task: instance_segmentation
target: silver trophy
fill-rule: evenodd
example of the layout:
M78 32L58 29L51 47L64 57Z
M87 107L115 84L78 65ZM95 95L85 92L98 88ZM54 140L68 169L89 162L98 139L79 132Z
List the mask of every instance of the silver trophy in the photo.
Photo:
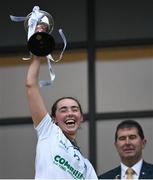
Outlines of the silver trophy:
M62 30L63 29L60 29L58 30L61 37L63 41L64 45L62 50L58 59L54 59L51 54L52 52L55 48L55 41L52 35L51 34L54 28L54 22L53 18L48 12L41 10L40 10L39 6L34 6L31 13L30 13L25 17L20 16L16 16L10 15L11 20L17 22L24 21L24 27L27 33L27 46L30 53L30 57L26 58L22 58L23 60L27 60L31 59L32 55L33 54L37 56L46 56L47 58L48 65L50 74L50 79L52 80L46 81L42 81L40 82L40 86L45 86L49 85L53 82L55 78L55 74L54 73L51 65L51 61L57 62L61 60L66 47L67 43L65 36Z
M33 54L39 56L45 56L51 53L55 48L55 42L53 37L51 34L51 33L53 30L54 26L54 22L53 18L50 14L45 11L40 10L38 6L35 6L30 14L28 14L24 22L24 27L28 34L28 39L27 46L29 51Z
M55 41L52 35L51 34L54 28L54 20L52 16L48 12L41 10L40 10L39 6L34 6L34 7L31 13L30 13L25 17L19 17L10 15L11 20L14 21L18 22L20 21L24 21L24 27L27 33L28 33L27 38L27 42L28 50L33 54L39 56L46 56L50 54L55 48ZM62 38L64 43L64 47L62 53L62 55L66 47L66 39L61 29L59 29L59 34L60 34ZM55 60L51 59L54 61L57 61Z

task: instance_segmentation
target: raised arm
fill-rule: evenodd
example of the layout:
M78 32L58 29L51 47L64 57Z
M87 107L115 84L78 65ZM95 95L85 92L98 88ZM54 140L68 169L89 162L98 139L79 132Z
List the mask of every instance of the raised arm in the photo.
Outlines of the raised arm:
M31 113L34 124L36 126L38 125L46 114L47 112L47 108L45 106L43 99L41 95L39 86L38 81L40 66L41 60L42 62L42 57L33 56L30 66L27 73L26 85L26 89L28 100L29 106Z

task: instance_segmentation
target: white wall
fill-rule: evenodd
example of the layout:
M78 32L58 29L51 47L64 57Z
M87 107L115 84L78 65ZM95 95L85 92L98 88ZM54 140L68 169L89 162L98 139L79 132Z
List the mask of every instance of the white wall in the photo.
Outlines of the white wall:
M34 171L35 153L36 139L36 135L33 129L33 125L20 125L16 126L12 125L14 126L1 126L0 129L0 175L0 179L17 179L17 178L21 179L23 178L28 179L32 179L34 176Z
M97 112L127 111L142 110L148 110L153 108L153 59L151 58L146 59L142 58L140 59L134 59L126 60L120 61L122 60L108 61L98 61L96 65L96 69L97 99Z

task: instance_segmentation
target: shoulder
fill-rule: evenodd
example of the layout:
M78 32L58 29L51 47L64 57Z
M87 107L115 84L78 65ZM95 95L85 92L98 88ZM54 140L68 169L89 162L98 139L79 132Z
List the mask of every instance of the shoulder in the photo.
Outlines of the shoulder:
M51 116L47 113L43 118L40 123L36 126L35 127L36 131L37 130L41 129L44 125L50 125L48 124L52 123L52 121Z
M120 177L121 171L121 167L119 166L106 172L98 176L98 179L119 179Z
M58 131L59 127L56 126L51 117L48 113L47 113L42 120L35 128L37 132L38 137L41 138L49 137L56 133Z
M143 161L143 166L141 167L152 168L153 168L153 164L149 163L145 161Z
M142 169L151 169L153 172L153 164L143 161Z
M147 162L143 161L143 162L140 174L140 178L143 179L153 179L153 164L151 164Z

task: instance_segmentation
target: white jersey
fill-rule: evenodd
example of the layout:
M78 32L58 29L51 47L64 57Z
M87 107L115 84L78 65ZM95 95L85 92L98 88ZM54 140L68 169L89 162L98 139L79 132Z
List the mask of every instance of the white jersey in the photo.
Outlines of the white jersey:
M38 136L38 140L36 154L36 172L35 179L74 179L78 180L85 179L98 179L94 169L90 162L89 163L88 159L84 158L78 149L74 147L70 141L69 140L63 133L59 127L53 122L49 114L48 113L36 128Z

